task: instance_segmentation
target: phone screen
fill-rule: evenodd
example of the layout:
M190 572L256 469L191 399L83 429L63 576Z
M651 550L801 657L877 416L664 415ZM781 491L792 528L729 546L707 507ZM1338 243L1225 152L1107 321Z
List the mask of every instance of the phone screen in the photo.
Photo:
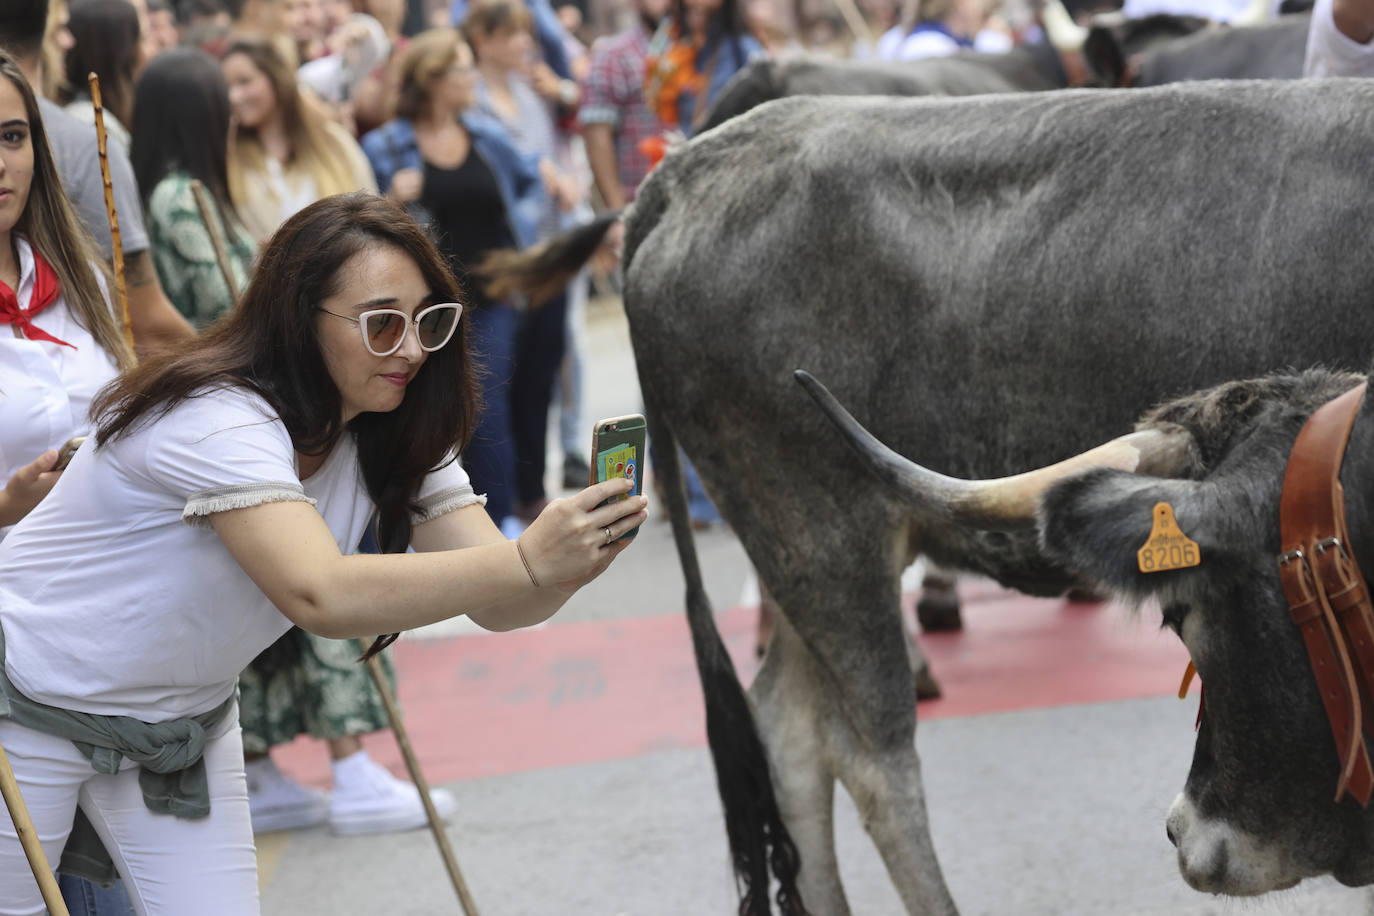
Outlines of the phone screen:
M592 483L598 483L618 477L625 477L631 481L633 488L629 493L613 498L618 500L642 494L643 464L645 457L645 421L643 415L632 415L598 422L594 432L592 462ZM633 537L639 529L635 528L623 535L621 539Z

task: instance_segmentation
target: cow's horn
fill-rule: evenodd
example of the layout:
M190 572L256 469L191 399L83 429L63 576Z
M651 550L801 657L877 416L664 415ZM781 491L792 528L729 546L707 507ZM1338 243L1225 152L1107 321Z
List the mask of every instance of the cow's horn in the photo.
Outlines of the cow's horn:
M803 370L796 370L795 376L871 470L917 508L942 515L952 521L989 531L1032 527L1039 498L1052 483L1073 473L1094 468L1108 468L1160 476L1171 476L1187 465L1192 453L1193 439L1187 431L1177 426L1130 433L1050 466L1000 479L971 481L949 477L920 466L882 444L856 420L819 381Z
M1041 11L1041 21L1047 37L1054 48L1061 53L1081 50L1087 38L1088 30L1074 21L1060 0L1047 0Z

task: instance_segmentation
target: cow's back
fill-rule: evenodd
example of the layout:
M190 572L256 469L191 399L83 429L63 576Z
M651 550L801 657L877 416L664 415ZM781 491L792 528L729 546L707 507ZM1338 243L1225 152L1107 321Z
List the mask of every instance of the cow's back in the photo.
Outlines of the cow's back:
M771 103L670 155L645 185L627 229L627 311L645 385L658 388L688 450L710 448L711 429L756 427L774 454L832 439L791 379L793 368L810 368L884 440L922 464L963 477L1010 473L1070 454L1123 430L1151 403L1227 379L1312 363L1363 369L1374 327L1374 269L1366 255L1370 232L1369 150L1374 148L1374 88L1354 80L1321 83L1196 84L1165 89L915 101L792 99ZM819 460L834 472L849 464L842 445Z

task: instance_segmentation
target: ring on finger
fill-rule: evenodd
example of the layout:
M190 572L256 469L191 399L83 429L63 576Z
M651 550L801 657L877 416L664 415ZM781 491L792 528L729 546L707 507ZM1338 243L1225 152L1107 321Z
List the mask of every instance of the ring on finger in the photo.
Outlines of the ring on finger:
M609 545L613 538L611 528L608 526L603 529L605 536L605 544Z

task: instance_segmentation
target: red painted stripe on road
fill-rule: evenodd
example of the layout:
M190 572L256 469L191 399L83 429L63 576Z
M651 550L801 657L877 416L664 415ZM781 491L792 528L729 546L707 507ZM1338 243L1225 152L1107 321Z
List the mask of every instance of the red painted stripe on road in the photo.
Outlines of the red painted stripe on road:
M705 743L701 694L684 614L553 625L539 629L429 641L400 641L394 648L406 724L428 779L435 783L633 757L664 749L702 747ZM1030 599L997 590L975 588L965 595L963 632L922 636L923 645L948 698L920 704L920 717L928 719L1171 694L1188 659L1177 639L1117 608ZM330 782L326 751L320 742L301 739L273 753L280 765L304 781L325 787ZM736 608L718 617L718 625L744 679L752 678L754 608ZM391 735L383 733L364 739L373 756L399 774L404 768Z

